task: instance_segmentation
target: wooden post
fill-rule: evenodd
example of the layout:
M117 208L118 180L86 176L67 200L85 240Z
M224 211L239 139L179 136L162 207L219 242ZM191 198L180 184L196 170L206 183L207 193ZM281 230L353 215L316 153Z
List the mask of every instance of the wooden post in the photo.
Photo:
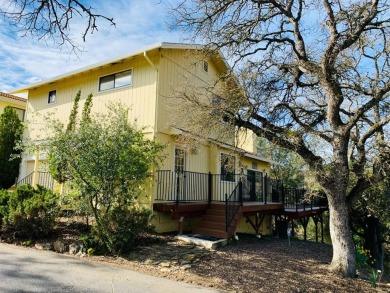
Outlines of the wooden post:
M32 181L32 187L36 188L38 183L38 179L39 172L38 174L39 168L39 146L36 146L36 154L34 164L34 171Z
M238 187L239 195L239 200L242 207L243 204L243 186L242 179L240 178Z
M308 222L310 218L311 217L306 217L306 216L304 217L300 220L304 229L304 241L307 241L307 228Z
M324 243L324 239L323 235L324 231L323 224L323 217L321 212L320 216L321 230L321 242Z
M208 202L209 206L211 204L212 196L212 188L213 190L212 181L212 176L211 172L209 172L208 177Z
M183 224L184 218L182 215L179 219L178 228L178 235L182 235L183 231Z
M292 237L295 237L295 234L294 221L295 220L291 219L291 227L292 231L291 229L292 233Z
M318 226L319 216L317 215L313 215L312 217L315 224L315 232L316 242L318 242Z

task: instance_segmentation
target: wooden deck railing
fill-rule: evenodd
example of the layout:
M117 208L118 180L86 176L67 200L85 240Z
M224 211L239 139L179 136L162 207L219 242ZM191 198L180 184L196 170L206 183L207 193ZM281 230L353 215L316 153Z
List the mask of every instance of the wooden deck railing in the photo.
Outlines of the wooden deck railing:
M37 180L36 184L40 185L46 188L47 189L53 190L54 184L54 180L49 172L45 172L39 171L37 173ZM15 183L16 186L27 184L33 185L34 172L33 172L31 173L22 179Z

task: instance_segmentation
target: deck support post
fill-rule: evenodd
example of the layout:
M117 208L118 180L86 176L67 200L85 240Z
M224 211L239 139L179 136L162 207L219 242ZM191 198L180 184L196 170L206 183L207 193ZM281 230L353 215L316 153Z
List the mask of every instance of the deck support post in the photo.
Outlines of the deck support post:
M324 234L323 219L323 215L321 212L320 216L321 230L321 242L324 243Z
M318 241L318 229L319 215L314 215L312 216L315 226L315 237L317 243Z
M179 218L178 225L178 235L182 235L183 231L183 226L184 216L182 216Z
M291 230L292 234L291 232L292 237L295 237L295 234L294 221L295 220L291 219Z
M304 229L304 241L307 241L307 226L310 219L310 217L308 217L304 216L301 220L300 218L300 221Z
M261 214L261 215L258 213L255 214L255 223L253 222L249 216L245 216L246 219L248 223L252 226L256 233L256 235L259 235L259 230L262 224L265 217L265 214Z
M212 182L213 177L211 172L209 172L208 177L208 202L209 206L211 204L212 196L212 188L213 190Z

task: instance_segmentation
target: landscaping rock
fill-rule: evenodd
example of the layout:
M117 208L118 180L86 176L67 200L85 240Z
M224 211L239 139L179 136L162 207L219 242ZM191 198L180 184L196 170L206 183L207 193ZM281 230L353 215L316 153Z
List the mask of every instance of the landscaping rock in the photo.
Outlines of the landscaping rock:
M162 267L170 267L171 265L171 263L170 262L164 261L165 262L161 262L159 265Z
M55 241L53 246L55 251L59 253L61 253L65 252L65 246L63 242L56 240L58 241Z
M180 267L181 270L186 270L191 268L192 266L189 264L187 264Z
M51 250L52 248L52 247L51 243L37 243L35 244L35 248L37 248L39 250Z
M73 243L69 245L69 254L70 254L74 255L78 253L79 249L79 245L78 245L74 243Z

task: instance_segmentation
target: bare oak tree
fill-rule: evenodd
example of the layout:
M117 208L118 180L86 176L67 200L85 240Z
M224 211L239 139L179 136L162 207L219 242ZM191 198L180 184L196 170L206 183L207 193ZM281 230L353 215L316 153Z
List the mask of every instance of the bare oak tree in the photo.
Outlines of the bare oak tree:
M246 128L280 146L294 151L299 154L315 173L316 179L329 198L330 225L333 248L332 270L345 276L355 277L354 245L349 224L349 209L365 190L374 183L382 180L390 162L388 141L390 116L390 46L388 42L390 19L390 2L382 0L345 1L341 0L306 1L300 0L197 0L183 2L174 9L174 27L183 29L195 39L206 38L209 50L221 50L232 63L239 85L230 77L221 77L209 103L188 93L182 94L187 102L212 114L220 113L225 121L230 121L237 128ZM190 121L195 121L199 111L191 110L185 117ZM313 138L324 146L321 151L312 145ZM206 121L203 116L199 124Z
M71 37L70 31L72 22L76 25L76 18L83 19L85 25L82 31L82 39L85 41L87 34L98 30L97 21L100 19L107 21L110 25L115 25L113 19L101 14L95 12L92 7L82 3L86 1L78 0L4 0L0 2L0 13L10 24L15 26L22 36L31 35L36 36L39 40L43 39L45 40L51 38L54 42L60 46L66 44L70 45L73 49L77 48L75 41Z

